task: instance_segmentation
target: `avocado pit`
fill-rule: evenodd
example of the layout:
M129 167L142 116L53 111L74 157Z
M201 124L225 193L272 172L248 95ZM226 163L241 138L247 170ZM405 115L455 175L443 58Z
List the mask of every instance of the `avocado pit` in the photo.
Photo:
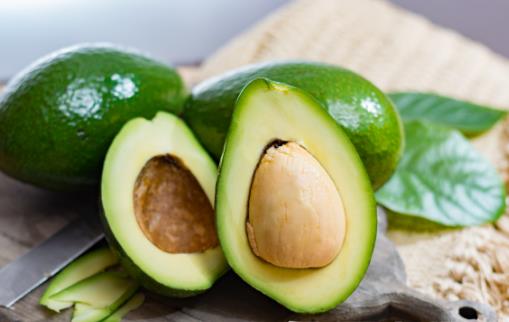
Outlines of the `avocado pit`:
M152 157L145 165L138 176L135 185L133 194L135 215L138 224L146 237L158 248L169 253L191 253L202 252L217 246L218 242L214 222L214 214L212 206L204 191L195 177L177 157L168 154Z
M254 174L249 195L248 216L246 231L251 249L255 255L276 266L288 268L315 268L327 266L340 252L346 232L346 219L342 199L333 181L318 161L304 148L297 143L276 141L264 153Z

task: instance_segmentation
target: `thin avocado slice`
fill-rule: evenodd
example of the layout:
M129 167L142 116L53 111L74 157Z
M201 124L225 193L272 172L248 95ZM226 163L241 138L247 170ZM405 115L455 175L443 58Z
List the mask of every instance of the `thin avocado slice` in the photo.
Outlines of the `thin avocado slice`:
M103 210L102 219L106 232L107 239L117 252L125 269L145 287L160 294L180 297L193 295L207 290L227 269L226 261L218 242L214 222L213 204L217 172L217 167L182 120L168 113L160 112L151 120L139 118L132 120L125 125L113 142L107 154L103 170L101 196Z
M145 297L143 293L137 293L111 315L103 321L106 322L120 322L125 315L141 306L143 304Z
M308 95L293 87L259 78L250 83L242 92L235 107L220 166L215 204L218 234L227 261L234 271L250 285L293 311L303 313L316 313L331 309L348 298L363 278L372 256L376 235L376 217L374 196L369 179L358 154L342 128Z
M389 179L402 155L404 143L403 127L397 110L387 96L373 84L361 76L349 70L333 65L309 61L280 61L250 65L239 68L207 80L194 87L190 96L185 105L183 117L206 149L219 161L222 152L225 138L239 93L252 79L263 78L295 86L309 93L334 119L343 129L356 148L372 181L372 185L376 189Z
M135 309L143 303L144 296L140 293L133 295L137 288L131 288L120 297L105 308L95 308L90 305L82 303L77 303L74 305L74 309L71 322L89 322L108 321L112 317L114 322L117 317L119 322L122 317L130 311ZM140 294L142 295L140 302Z
M109 309L105 308L101 309L94 308L89 305L85 304L77 303L75 306L72 316L71 322L94 322L101 321L111 313Z
M52 296L84 279L96 274L118 263L118 258L107 247L103 247L88 253L75 260L53 278L40 299L39 303L44 306L54 311L58 312L63 309L70 307L72 303L55 300Z
M101 308L103 309L94 308L86 304L76 303L72 316L71 322L96 322L103 321L105 317L112 313L109 308Z
M83 280L64 290L52 296L53 299L64 302L77 303L85 304L93 308L101 309L108 308L117 301L122 300L117 307L122 304L125 300L131 296L138 287L138 284L124 274L117 272L102 272Z

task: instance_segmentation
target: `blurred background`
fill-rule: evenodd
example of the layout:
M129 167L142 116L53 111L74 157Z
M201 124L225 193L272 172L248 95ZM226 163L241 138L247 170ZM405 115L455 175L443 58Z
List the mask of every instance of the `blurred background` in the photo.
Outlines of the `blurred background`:
M0 82L4 81L35 59L53 50L80 42L107 41L135 47L147 52L165 62L177 65L197 64L234 36L248 28L270 12L285 4L289 0L263 0L249 1L227 0L106 0L0 0ZM509 0L504 0L391 0L395 4L421 14L436 23L454 29L471 38L483 43L496 52L509 57Z

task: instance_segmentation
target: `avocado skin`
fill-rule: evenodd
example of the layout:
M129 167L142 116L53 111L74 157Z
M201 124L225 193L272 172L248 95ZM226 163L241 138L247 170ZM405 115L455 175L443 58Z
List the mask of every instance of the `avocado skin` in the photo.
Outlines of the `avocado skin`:
M10 82L0 100L0 169L14 178L51 190L79 190L98 185L103 160L109 145L124 123L134 117L152 118L158 110L179 114L188 95L181 79L174 69L137 53L105 44L93 44L68 48L46 56L23 71Z
M130 276L138 282L142 286L148 290L161 295L166 296L182 298L194 296L202 293L208 290L189 290L172 288L161 284L145 273L132 261L115 238L108 224L105 216L103 207L101 205L99 215L103 228L105 237L112 251L117 257L120 263ZM227 272L226 269L223 274Z
M356 148L365 166L374 189L379 188L393 173L402 154L404 142L402 123L396 109L386 95L369 81L350 71L336 66L314 62L298 61L289 61L253 65L232 71L201 83L194 88L185 106L183 117L205 147L217 161L220 157L231 117L238 95L249 82L257 78L265 78L297 87L307 92L316 99L343 128Z

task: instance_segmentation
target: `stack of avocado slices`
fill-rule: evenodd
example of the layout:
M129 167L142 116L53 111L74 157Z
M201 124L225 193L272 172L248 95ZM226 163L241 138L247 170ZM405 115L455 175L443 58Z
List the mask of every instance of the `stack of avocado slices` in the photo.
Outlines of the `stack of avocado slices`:
M230 267L247 283L294 312L315 313L329 310L347 299L359 284L368 267L376 238L376 217L373 191L382 185L392 174L402 153L403 141L401 121L391 101L371 83L352 72L332 65L309 62L280 62L251 66L230 72L199 84L189 96L177 71L137 52L107 45L86 45L62 50L37 62L11 81L0 101L0 169L12 177L44 188L66 191L100 188L101 218L111 250L95 250L72 264L53 279L40 303L56 312L74 305L73 321L115 321L142 302L141 295L134 295L138 286L166 296L187 297L207 291ZM103 285L110 285L109 292L102 292ZM111 270L118 260L122 268Z

